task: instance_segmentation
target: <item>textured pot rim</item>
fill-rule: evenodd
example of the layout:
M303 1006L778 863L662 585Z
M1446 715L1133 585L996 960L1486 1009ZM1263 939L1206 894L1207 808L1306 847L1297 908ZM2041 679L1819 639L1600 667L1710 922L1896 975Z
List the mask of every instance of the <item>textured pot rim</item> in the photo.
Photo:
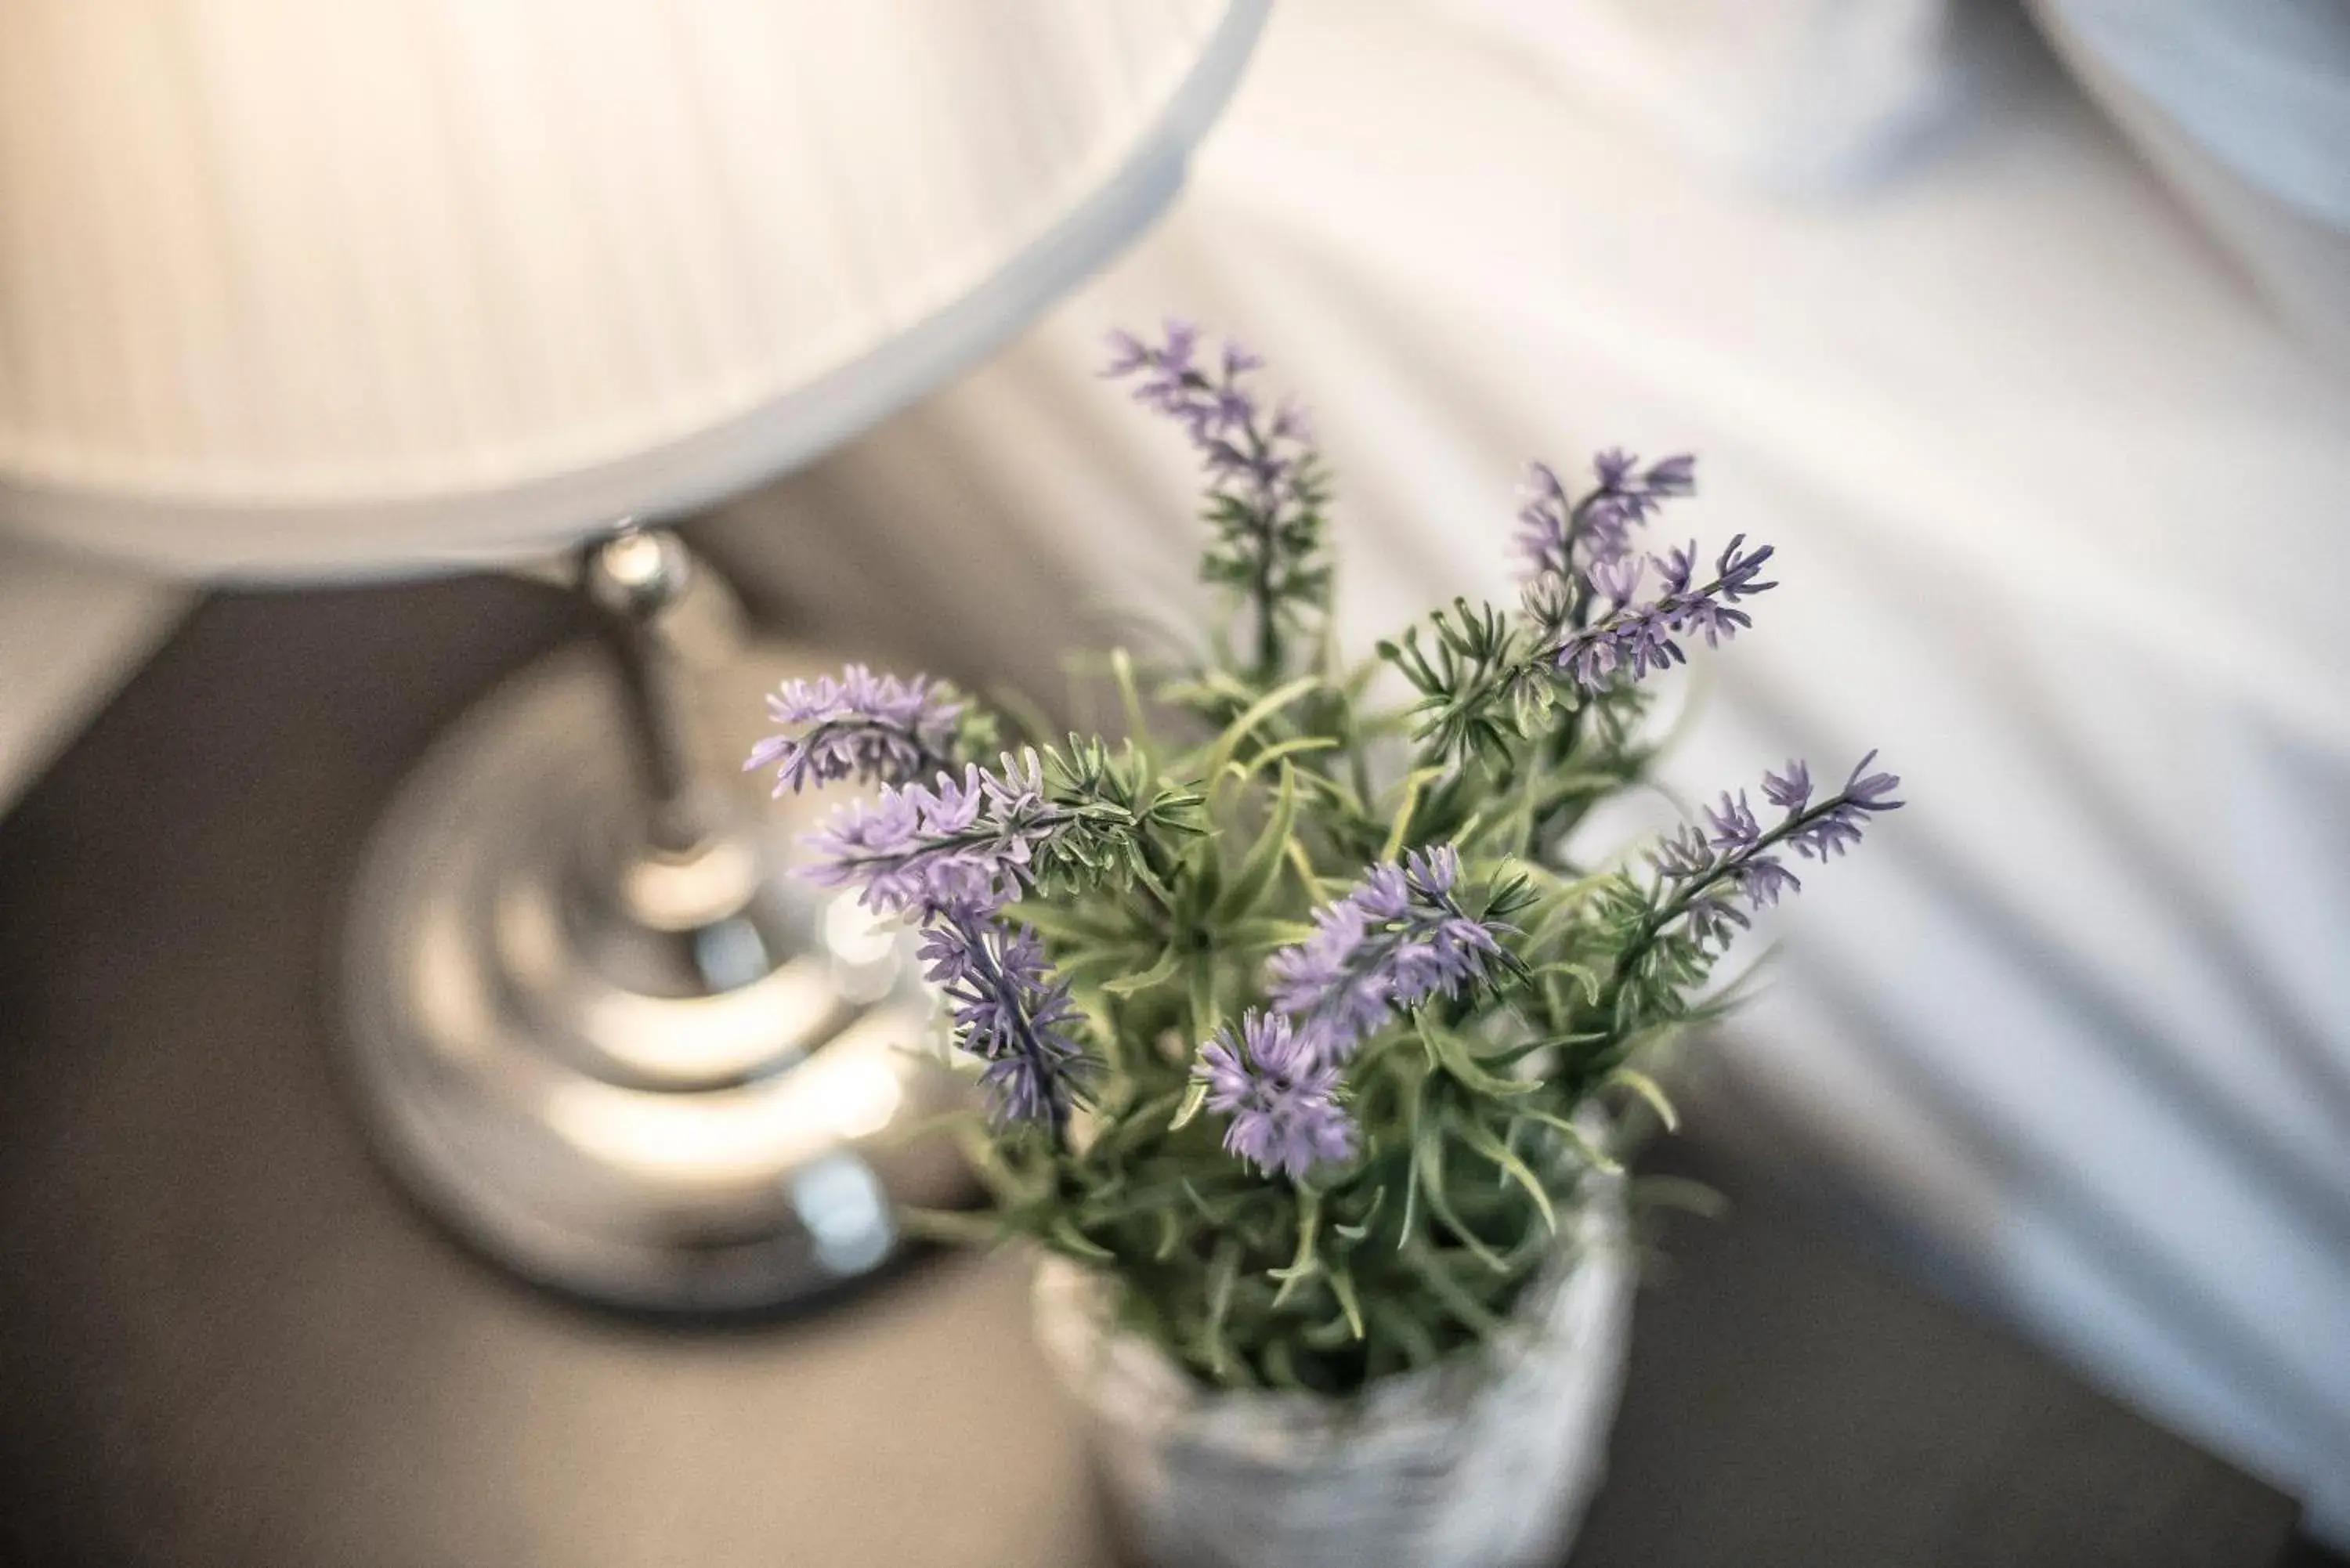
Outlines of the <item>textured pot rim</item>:
M1057 1378L1089 1412L1158 1440L1248 1456L1254 1462L1305 1471L1342 1453L1348 1463L1360 1463L1378 1450L1422 1445L1440 1430L1469 1424L1534 1345L1564 1332L1601 1354L1622 1357L1635 1277L1623 1178L1593 1170L1572 1199L1559 1252L1514 1304L1503 1339L1457 1352L1433 1366L1380 1378L1356 1395L1332 1396L1295 1390L1219 1389L1201 1385L1145 1335L1111 1325L1110 1295L1121 1286L1115 1274L1051 1253L1039 1260L1033 1295L1035 1334ZM1130 1397L1112 1402L1102 1396L1113 1377Z

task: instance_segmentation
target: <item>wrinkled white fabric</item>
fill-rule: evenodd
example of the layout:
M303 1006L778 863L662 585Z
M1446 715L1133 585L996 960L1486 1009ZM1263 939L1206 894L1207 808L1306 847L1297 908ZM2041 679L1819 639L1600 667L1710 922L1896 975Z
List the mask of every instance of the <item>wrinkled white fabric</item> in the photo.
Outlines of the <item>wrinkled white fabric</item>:
M2350 7L2336 0L2031 0L2040 26L2078 78L2219 241L2227 245L2294 327L2350 370Z
M1868 182L1894 170L1960 109L1967 95L1968 58L1953 26L1951 0L1434 0L1438 4L1493 30L1562 85L1685 150L1702 165L1778 190L1818 192Z
M1706 665L1705 710L1666 770L1689 793L1747 782L1794 752L1830 772L1880 746L1914 802L1772 923L1783 960L1732 1048L1921 1215L2021 1320L2102 1382L2224 1454L2310 1497L2321 1527L2350 1530L2350 387L2298 350L2104 124L2045 67L2024 72L1964 140L1866 205L1792 209L1730 192L1567 99L1487 36L1423 11L1338 0L1291 0L1176 213L1149 242L983 372L792 482L744 502L712 535L763 598L810 628L957 670L1010 669L1042 681L1094 604L1175 605L1190 594L1191 469L1179 440L1096 380L1099 333L1175 307L1246 334L1314 407L1341 486L1342 614L1358 646L1453 591L1503 592L1517 475L1531 455L1571 463L1597 445L1701 452L1700 499L1667 514L1667 535L1752 534L1780 544L1784 587L1758 603L1756 630Z
M2341 229L2350 230L2350 9L2336 0L2034 0L2037 10L2057 19L2084 49L2163 109L2179 128L2241 178Z

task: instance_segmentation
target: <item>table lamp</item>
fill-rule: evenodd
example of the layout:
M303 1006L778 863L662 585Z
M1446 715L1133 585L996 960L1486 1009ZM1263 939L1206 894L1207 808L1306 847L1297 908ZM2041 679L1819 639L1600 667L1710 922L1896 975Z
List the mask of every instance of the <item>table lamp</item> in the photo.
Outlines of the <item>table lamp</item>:
M662 524L810 459L973 363L1139 232L1177 190L1187 151L1228 96L1263 20L1262 0L18 0L0 14L0 525L77 549L206 580L323 581L484 566L563 566L602 637L514 676L442 737L396 797L368 846L340 948L338 992L353 1099L387 1164L461 1237L527 1278L598 1301L657 1311L727 1312L784 1304L868 1275L898 1250L892 1203L951 1191L952 1162L908 1129L958 1102L956 1080L922 1051L927 1009L893 940L786 875L800 801L771 802L738 772L766 687L818 661L738 633L723 594Z

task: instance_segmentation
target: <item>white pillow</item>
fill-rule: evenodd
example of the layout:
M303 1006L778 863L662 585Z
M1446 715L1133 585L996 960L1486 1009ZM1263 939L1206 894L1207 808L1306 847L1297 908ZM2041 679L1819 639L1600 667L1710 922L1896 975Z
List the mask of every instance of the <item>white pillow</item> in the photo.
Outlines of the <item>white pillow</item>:
M1865 183L1887 171L1950 117L1962 99L1965 71L1951 25L1951 0L1440 0L1530 50L1544 67L1608 109L1648 126L1699 161L1746 181L1784 191L1816 192Z
M2266 294L2313 345L2350 364L2350 6L2342 0L2032 0L2037 20L2068 66L2190 209L2235 254Z

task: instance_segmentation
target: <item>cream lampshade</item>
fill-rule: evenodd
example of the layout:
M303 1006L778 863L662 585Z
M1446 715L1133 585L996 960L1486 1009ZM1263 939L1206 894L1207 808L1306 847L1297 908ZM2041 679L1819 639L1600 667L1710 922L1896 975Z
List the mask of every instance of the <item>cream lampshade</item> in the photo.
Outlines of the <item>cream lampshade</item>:
M614 521L684 514L812 457L972 363L1136 234L1177 189L1187 152L1232 88L1263 17L1263 0L13 0L0 10L0 527L173 573L306 578L570 556L609 658L577 649L515 677L440 741L380 824L360 871L340 961L346 1054L360 1115L390 1168L465 1240L525 1276L601 1302L699 1312L767 1307L870 1273L897 1251L892 1199L937 1199L956 1179L937 1147L895 1135L957 1099L955 1081L920 1054L925 1007L899 944L786 876L796 802L772 805L737 782L761 688L816 663L809 654L693 632L691 561L673 535Z
M13 0L0 10L0 524L149 564L197 573L342 573L556 547L597 518L690 510L804 461L969 365L1137 234L1177 188L1187 150L1224 101L1261 21L1263 0Z

